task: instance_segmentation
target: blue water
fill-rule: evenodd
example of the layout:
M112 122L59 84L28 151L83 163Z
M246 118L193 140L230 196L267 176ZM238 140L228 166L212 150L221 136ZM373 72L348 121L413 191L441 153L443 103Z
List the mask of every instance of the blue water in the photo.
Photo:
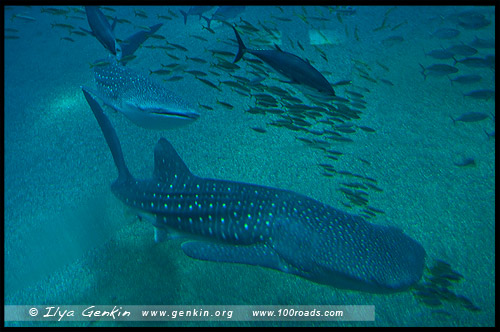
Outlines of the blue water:
M240 94L224 83L218 91L185 71L203 71L210 82L233 80L227 71L217 67L215 55L208 50L237 51L234 34L227 25L212 21L213 33L203 28L207 22L190 15L185 26L178 7L113 7L114 11L103 9L104 14L128 20L117 24L114 34L122 40L144 26L163 23L157 34L165 38L149 38L127 66L145 75L174 62L182 66L168 76L150 75L190 103L211 106L213 111L198 105L201 118L188 126L167 131L150 131L136 126L119 113L105 109L117 131L129 170L138 178L152 177L154 145L161 136L168 139L194 174L204 177L246 182L292 190L348 212L367 215L372 223L396 226L424 246L429 267L435 258L446 261L465 278L453 286L453 291L470 299L481 311L470 311L457 303L445 302L439 307L426 306L409 291L387 295L340 290L282 272L253 266L192 260L180 250L181 239L155 244L152 225L135 217L111 194L110 185L118 174L102 134L79 86L94 86L92 63L108 54L95 38L68 32L89 27L81 7L51 7L70 11L67 15L58 15L32 7L5 7L5 304L166 304L342 305L373 304L376 312L376 321L351 323L321 322L164 323L160 325L182 325L427 326L493 326L495 321L494 236L495 138L485 134L495 132L495 101L462 96L472 90L494 90L494 64L472 67L459 62L467 56L456 55L458 73L429 75L424 81L421 65L446 64L454 67L454 59L437 60L424 53L461 44L471 45L475 38L494 39L494 7L356 7L354 13L337 13L337 8L313 7L249 7L228 22L244 25L240 18L258 28L260 32L240 31L248 48L272 49L274 42L284 50L307 60L332 83L351 79L352 85L334 86L337 96L348 98L350 90L363 95L365 108L360 108L359 119L344 120L357 130L343 135L353 142L332 141L329 148L343 153L336 161L325 157L325 152L305 144L296 138L321 139L325 137L268 124L281 118L279 114L252 114L245 111L255 105L255 98ZM338 189L346 183L360 182L360 178L345 173L324 177L320 163L331 163L335 169L375 179L378 190L365 189L369 205L386 212L370 216ZM269 69L264 85L281 87L308 104L312 102ZM248 61L255 58L247 53L232 74L255 79ZM484 112L489 118L476 122L452 122L466 112ZM481 82L469 84L450 83L449 78L472 74L481 75ZM491 22L483 27L470 26L470 12ZM11 323L7 325L86 325L90 323ZM151 44L168 46L166 40L189 50L152 48ZM479 59L495 54L494 48L477 48ZM459 35L448 38L438 37L444 28L457 30ZM326 128L324 124L307 117L313 130ZM476 164L463 167L455 165L471 157ZM185 59L185 55L206 60L207 65ZM131 325L126 323L95 322L91 325ZM176 81L161 81L175 75L183 78ZM374 128L375 132L362 131L359 126ZM75 28L51 26L56 23L71 25ZM265 128L266 133L255 132L252 127ZM231 103L233 110L217 102ZM134 13L142 9L147 17ZM211 16L215 8L203 15Z

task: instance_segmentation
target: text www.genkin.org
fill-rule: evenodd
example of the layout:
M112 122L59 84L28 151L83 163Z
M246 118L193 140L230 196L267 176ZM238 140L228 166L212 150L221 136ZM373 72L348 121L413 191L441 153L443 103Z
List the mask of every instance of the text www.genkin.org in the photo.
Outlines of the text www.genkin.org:
M231 319L233 315L234 310L215 310L215 311L200 309L191 309L189 310L142 310L142 315L144 318L149 317L168 317L172 319L194 317L214 317Z

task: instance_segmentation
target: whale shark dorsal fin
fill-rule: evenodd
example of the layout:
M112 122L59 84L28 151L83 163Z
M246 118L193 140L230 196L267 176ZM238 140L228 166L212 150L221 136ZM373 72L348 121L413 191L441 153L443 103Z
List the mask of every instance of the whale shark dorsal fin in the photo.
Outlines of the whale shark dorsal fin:
M154 170L153 177L160 182L167 183L172 183L184 179L193 175L172 146L165 138L160 138L155 147L154 152Z

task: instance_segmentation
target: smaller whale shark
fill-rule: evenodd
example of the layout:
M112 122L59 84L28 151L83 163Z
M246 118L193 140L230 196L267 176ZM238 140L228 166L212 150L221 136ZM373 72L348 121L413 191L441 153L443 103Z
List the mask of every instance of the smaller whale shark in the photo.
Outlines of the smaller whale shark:
M94 75L97 89L93 90L86 87L82 87L83 90L102 100L104 104L122 113L130 120L140 127L150 129L163 130L175 128L192 123L199 118L199 114L190 105L175 94L165 88L159 83L152 79L144 76L128 68L117 63L111 63L105 66L98 66L94 67Z
M137 125L144 128L162 130L179 127L190 123L198 119L199 114L190 107L187 103L155 81L139 74L125 67L128 60L141 45L145 41L161 27L162 23L151 26L148 31L142 30L135 33L124 40L119 44L116 40L113 30L117 22L116 18L111 26L107 19L97 6L85 6L89 25L92 31L83 30L95 36L99 42L116 57L105 66L95 66L94 71L97 90L93 90L87 87L82 87L86 92L101 100L108 106L120 112Z

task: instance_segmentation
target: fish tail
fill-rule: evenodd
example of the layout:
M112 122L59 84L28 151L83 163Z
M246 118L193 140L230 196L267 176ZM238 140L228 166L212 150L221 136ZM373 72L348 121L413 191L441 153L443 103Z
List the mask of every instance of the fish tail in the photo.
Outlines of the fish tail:
M453 66L455 66L457 64L458 60L456 60L456 59L453 55L452 59L453 57L454 62Z
M184 17L184 23L186 26L187 20L187 13L182 10L180 10L181 13Z
M421 64L419 62L420 67L421 65L422 70L421 74L424 76L424 80L426 80L427 75L425 73L425 67Z
M116 26L117 20L117 16L115 16L111 26L111 29L113 32Z
M238 45L238 52L233 62L234 63L238 62L240 60L247 49L244 44L238 32L235 28L234 26L232 27L235 33L237 39Z
M204 16L200 15L200 17L206 20L208 25L208 28L210 28L211 19L208 18Z
M456 120L452 117L450 115L450 117L452 120L455 126L456 123Z

